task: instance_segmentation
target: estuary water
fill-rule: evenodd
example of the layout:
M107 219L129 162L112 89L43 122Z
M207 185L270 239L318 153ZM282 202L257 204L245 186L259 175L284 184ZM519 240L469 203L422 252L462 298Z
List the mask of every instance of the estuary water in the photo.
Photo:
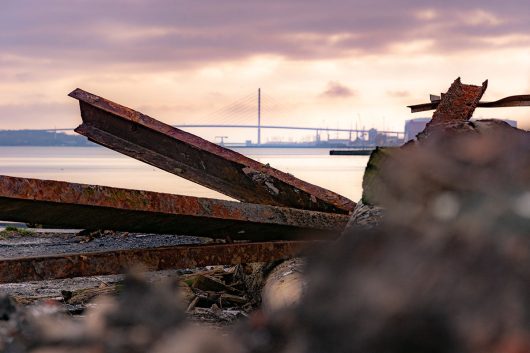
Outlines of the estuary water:
M230 200L228 197L154 167L102 147L0 147L0 174L4 175L65 181L153 191L193 196L218 198ZM235 150L262 163L267 163L276 168L309 182L336 192L356 201L360 198L362 191L362 177L368 160L368 156L329 156L329 149L292 149L241 148Z

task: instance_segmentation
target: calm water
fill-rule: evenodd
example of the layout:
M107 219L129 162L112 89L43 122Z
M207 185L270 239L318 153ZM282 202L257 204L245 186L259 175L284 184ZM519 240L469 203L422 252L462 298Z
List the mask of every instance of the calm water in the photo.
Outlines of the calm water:
M6 175L66 181L154 191L196 196L230 199L223 195L156 168L104 148L93 147L0 147L0 175ZM328 156L328 149L257 149L245 148L236 150L263 163L268 163L272 166L297 177L339 193L355 201L360 198L362 190L361 186L364 169L368 156Z

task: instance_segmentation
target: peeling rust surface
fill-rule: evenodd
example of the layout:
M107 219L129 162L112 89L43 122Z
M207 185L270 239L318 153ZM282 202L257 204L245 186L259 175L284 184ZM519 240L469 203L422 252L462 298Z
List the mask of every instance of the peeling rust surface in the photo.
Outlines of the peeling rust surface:
M511 107L530 106L530 95L515 95L500 99L496 101L486 102L479 102L476 107L485 108ZM407 106L411 109L411 113L433 110L437 108L440 102L439 100L428 103Z
M69 96L79 100L83 123L75 131L99 144L192 181L241 201L255 203L289 207L317 211L348 214L355 206L354 202L333 192L301 180L289 174L260 163L245 156L163 123L141 113L79 89L75 89Z
M452 84L447 92L442 95L437 108L431 120L426 126L423 132L417 135L418 140L424 139L431 134L448 133L456 133L471 129L471 127L468 122L477 106L487 87L487 80L480 86L462 84L459 77Z
M250 240L299 239L331 239L337 237L348 221L348 215L335 214L264 205L134 190L45 180L0 176L0 219L7 221L26 222L78 229L98 229L167 234L175 234Z
M202 245L183 246L127 250L73 254L23 258L5 259L0 260L0 283L9 283L102 275L119 274L139 265L147 271L157 271L169 269L190 268L212 265L230 265L244 263L273 261L297 256L305 249L315 242L293 241L279 241L279 242Z
M450 87L446 94L442 95L439 105L434 113L430 124L442 124L447 122L468 121L472 115L487 87L487 81L484 82L482 86L468 85L462 84L459 77L457 78Z

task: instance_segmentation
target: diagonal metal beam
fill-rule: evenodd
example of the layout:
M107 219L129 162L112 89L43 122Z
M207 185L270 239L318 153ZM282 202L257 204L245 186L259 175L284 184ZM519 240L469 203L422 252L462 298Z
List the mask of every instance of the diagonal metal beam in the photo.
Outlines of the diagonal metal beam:
M347 198L325 189L301 180L289 174L260 163L236 152L217 145L191 134L163 123L143 114L77 88L69 95L79 101L83 123L75 131L87 137L94 142L192 181L241 201L311 210L346 214L353 210L355 203Z
M45 180L0 176L0 219L7 221L25 222L77 229L98 229L168 234L174 234L252 240L297 239L331 239L337 237L348 221L348 215L334 214L280 207L151 192Z
M147 271L157 271L171 269L200 267L210 265L228 265L255 262L266 262L295 257L307 248L316 243L304 241L280 241L278 242L219 244L211 245L194 245L98 252L32 257L4 259L0 259L0 283L9 283L102 275L118 274L126 272L128 268L140 266Z
M511 107L515 107L530 106L530 95L515 95L500 99L496 101L487 102L479 102L476 107L483 108L488 108ZM411 113L433 110L437 108L441 100L435 100L428 103L407 106L411 109Z

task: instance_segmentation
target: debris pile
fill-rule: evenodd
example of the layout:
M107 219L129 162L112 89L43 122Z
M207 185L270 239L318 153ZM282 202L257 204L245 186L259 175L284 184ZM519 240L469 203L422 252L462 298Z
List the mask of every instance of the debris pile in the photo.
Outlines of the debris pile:
M530 149L529 133L495 120L469 121L487 86L463 85L458 78L433 106L437 109L425 131L399 149L377 149L371 156L363 182L363 200L357 204L280 172L209 145L143 115L79 90L71 94L80 100L84 123L78 130L97 142L206 185L230 189L230 195L244 202L238 204L116 189L66 184L65 198L78 197L74 203L51 199L29 186L49 182L5 179L18 187L0 199L15 208L27 202L52 213L55 207L76 207L87 212L135 212L160 229L177 228L197 215L204 223L212 221L212 232L225 243L0 260L0 278L14 281L20 276L34 279L121 272L124 265L143 264L149 270L219 264L229 265L181 275L180 280L164 285L150 285L134 276L115 287L120 296L96 299L98 305L88 308L83 318L69 318L62 312L46 313L43 305L18 309L8 297L0 301L1 342L8 352L151 352L339 353L354 352L395 353L407 352L460 353L530 353ZM248 318L234 328L199 330L186 317L185 312L202 321L229 322L238 317ZM312 249L306 261L296 260L279 266L241 263L268 262L293 257L316 240L329 240ZM276 233L259 232L271 218ZM63 293L63 300L70 301L87 293ZM260 300L258 293L268 296L260 310L251 310ZM252 184L257 190L253 197L249 193ZM211 205L227 207L227 213Z

